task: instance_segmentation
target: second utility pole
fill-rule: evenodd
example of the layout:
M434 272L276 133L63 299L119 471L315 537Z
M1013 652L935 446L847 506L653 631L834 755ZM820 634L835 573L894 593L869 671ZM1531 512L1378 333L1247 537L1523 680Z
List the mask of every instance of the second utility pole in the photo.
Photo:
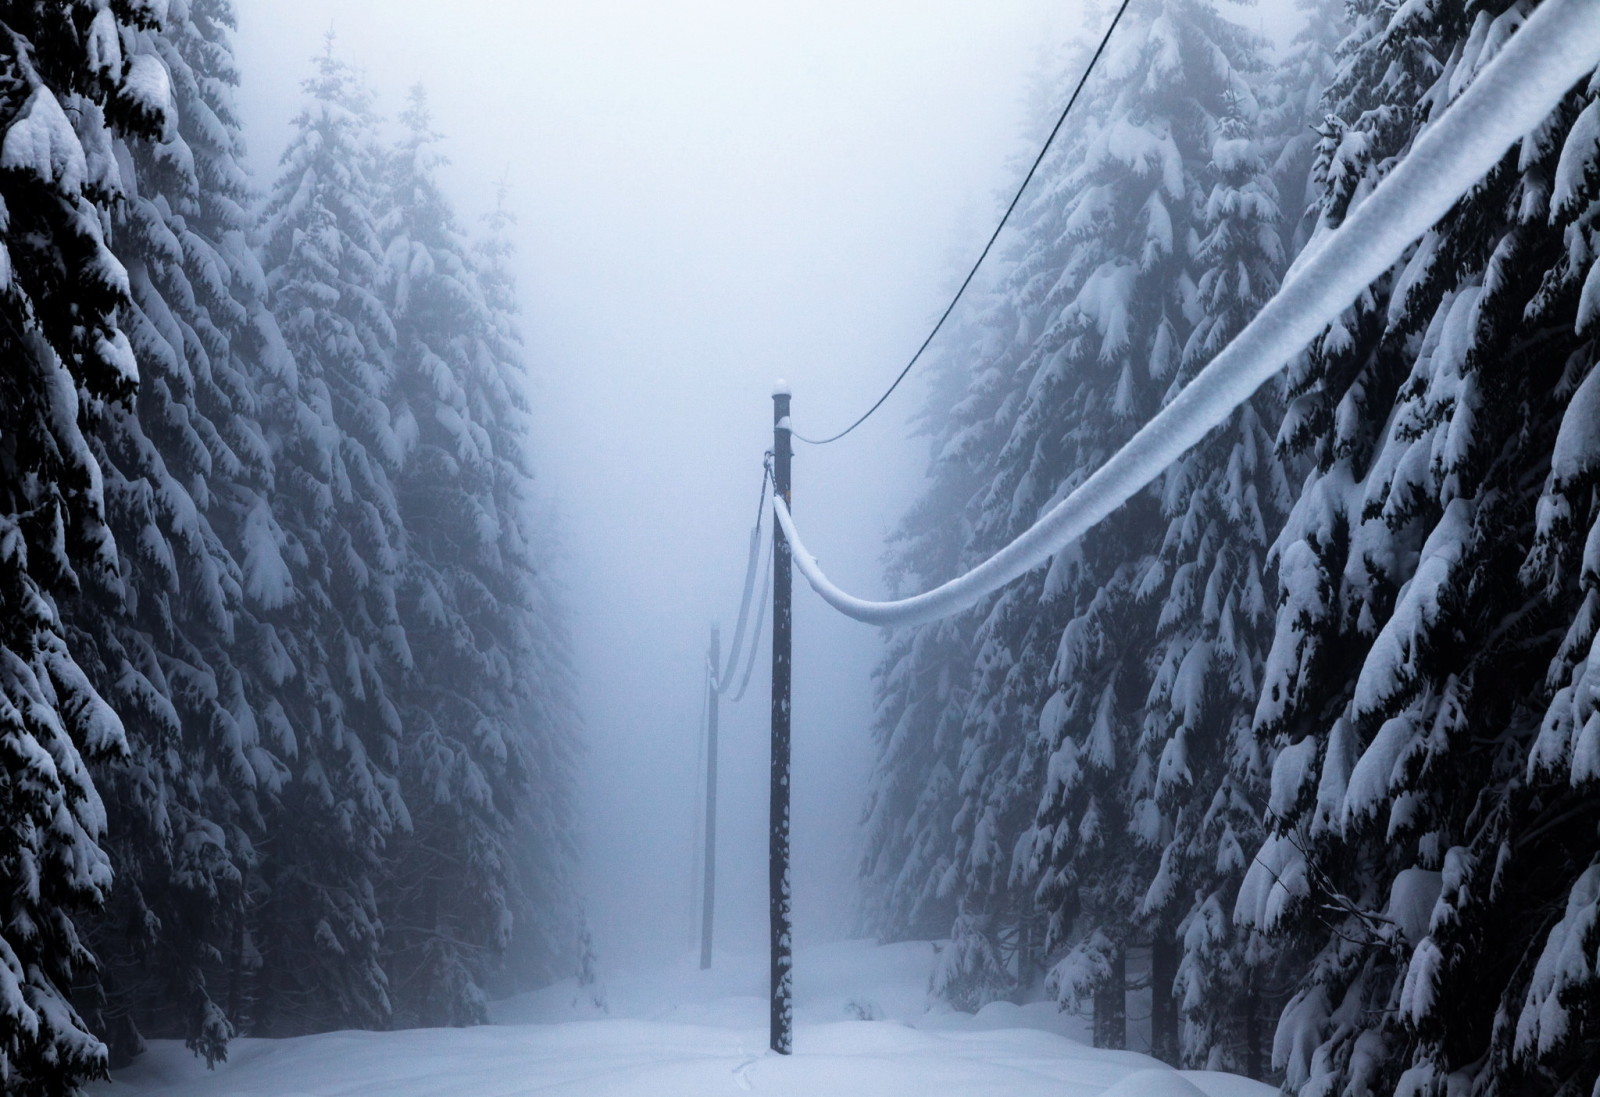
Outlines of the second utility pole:
M771 686L771 769L769 831L770 975L770 1048L780 1054L792 1054L793 1043L791 886L789 873L791 665L792 600L791 595L791 551L780 525L774 520L772 669ZM774 438L773 457L774 493L788 506L791 502L791 466L790 391L781 380L774 389Z
M717 819L718 713L719 697L722 689L719 628L713 624L711 628L706 677L707 700L706 757L706 790L700 969L705 970L711 968L715 894Z

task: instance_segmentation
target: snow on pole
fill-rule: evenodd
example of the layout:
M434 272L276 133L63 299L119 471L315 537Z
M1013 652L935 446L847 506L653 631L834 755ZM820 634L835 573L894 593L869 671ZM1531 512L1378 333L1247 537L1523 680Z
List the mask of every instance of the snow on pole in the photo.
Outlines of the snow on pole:
M841 613L866 623L889 626L914 624L955 613L1048 560L1124 503L1226 418L1332 322L1493 168L1509 147L1540 124L1574 86L1600 65L1600 0L1545 0L1465 91L1416 140L1410 152L1338 228L1311 243L1274 298L1193 380L1097 471L1011 543L971 571L922 594L895 601L871 601L846 594L826 577L799 537L783 496L774 497L774 513L797 566L817 594Z

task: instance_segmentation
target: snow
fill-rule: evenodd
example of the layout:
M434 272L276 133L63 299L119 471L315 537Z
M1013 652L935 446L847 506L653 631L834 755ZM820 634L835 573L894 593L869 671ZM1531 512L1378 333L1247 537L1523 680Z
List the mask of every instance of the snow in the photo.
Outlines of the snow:
M1590 470L1600 459L1600 370L1593 370L1588 374L1571 399L1561 424L1551 458L1551 476L1557 482L1574 480Z
M1318 745L1315 736L1307 736L1298 742L1282 749L1272 767L1269 809L1273 816L1285 817L1293 812L1303 792L1313 779L1318 750Z
M1472 542L1472 504L1464 499L1451 500L1425 542L1412 577L1403 585L1393 612L1374 641L1358 675L1351 710L1364 715L1382 711L1410 686L1422 642L1445 611L1445 606L1461 580L1458 572L1466 545ZM1347 810L1354 815L1366 813L1388 793L1387 783L1405 731L1385 724L1356 770L1367 778L1357 789L1357 775L1353 775Z
M737 689L730 699L732 703L738 703L743 699L750 683L759 652L759 638L762 633L768 600L770 595L773 570L771 564L771 552L764 552L762 558L766 565L762 570L763 584L755 603L757 612L746 649L746 661Z
M48 182L52 182L69 195L76 195L84 185L88 171L85 153L76 133L57 99L47 88L39 87L33 91L21 116L9 125L0 148L0 169L31 173Z
M1571 1037L1573 1022L1571 1006L1582 1001L1584 983L1591 982L1597 964L1592 943L1600 931L1600 864L1590 866L1577 880L1569 893L1563 919L1552 929L1537 962L1524 1003L1517 1020L1515 1040L1517 1050L1524 1054L1534 1050L1544 1054Z
M938 954L930 943L843 942L800 950L796 964L796 1053L782 1057L767 1051L766 955L719 952L714 970L700 973L689 955L672 967L607 979L608 1017L575 993L576 979L491 1005L492 1024L478 1028L336 1033L282 1040L240 1039L230 1044L229 1059L210 1072L177 1041L151 1041L151 1050L109 1082L86 1087L93 1097L358 1097L429 1097L533 1094L593 1097L702 1097L721 1093L805 1097L840 1095L972 1097L1273 1097L1272 1087L1220 1072L1173 1070L1139 1053L1093 1049L1081 1042L1086 1023L1048 1003L995 1003L972 1015L928 1004L927 985Z
M1588 173L1596 167L1596 161L1600 159L1600 99L1588 104L1572 125L1560 155L1550 198L1550 206L1554 214L1578 207L1582 201L1583 183Z
M141 54L130 59L128 71L123 82L123 93L146 112L158 118L165 118L170 115L172 103L171 82L167 69L158 58Z
M1444 875L1440 872L1416 867L1401 870L1392 881L1386 915L1400 929L1406 941L1414 944L1422 941L1428 932L1436 905L1442 893Z
M741 602L733 638L722 667L711 666L712 683L718 694L726 694L732 686L745 650L744 645L746 638L755 580L758 568L764 561L761 514L764 510L764 501L762 511L758 512L758 519L750 534L749 555L742 590ZM749 633L753 650L760 626L757 622L754 631ZM765 499L766 483L763 479L762 499ZM738 692L742 698L742 687Z
M1311 243L1275 295L1249 325L1115 455L1018 538L969 572L920 595L895 601L869 601L846 593L831 582L803 546L782 500L773 501L777 517L794 551L795 564L822 599L847 616L879 626L909 625L954 613L1040 565L1113 512L1230 415L1347 309L1500 160L1507 149L1541 124L1568 91L1600 63L1600 20L1595 20L1591 0L1547 0L1477 76L1456 101L1418 137L1409 154L1355 207L1344 223Z

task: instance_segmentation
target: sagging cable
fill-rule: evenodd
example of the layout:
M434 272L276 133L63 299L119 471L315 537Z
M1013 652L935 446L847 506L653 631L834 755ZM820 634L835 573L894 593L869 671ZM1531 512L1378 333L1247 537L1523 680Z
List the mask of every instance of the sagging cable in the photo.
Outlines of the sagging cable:
M1339 225L1314 242L1261 311L1181 392L1093 474L1016 539L974 569L925 593L895 601L872 601L851 596L829 581L802 543L783 499L773 498L775 516L792 548L794 562L815 591L838 611L863 622L885 626L913 624L956 613L1050 559L1109 515L1225 420L1348 308L1495 166L1514 143L1536 130L1572 89L1600 66L1600 17L1595 0L1545 0L1453 103L1417 138L1410 152Z

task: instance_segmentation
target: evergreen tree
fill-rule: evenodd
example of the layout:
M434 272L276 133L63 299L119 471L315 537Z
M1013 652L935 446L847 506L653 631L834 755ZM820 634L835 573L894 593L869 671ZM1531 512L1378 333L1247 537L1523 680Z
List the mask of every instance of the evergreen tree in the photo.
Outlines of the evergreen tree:
M406 445L386 402L395 386L395 331L384 300L386 274L375 219L378 159L368 94L350 69L333 55L331 40L306 87L308 98L267 205L263 260L272 306L296 366L291 375L263 379L261 412L275 461L273 512L280 529L259 534L287 563L288 575L275 606L264 605L259 628L241 641L255 654L262 690L256 712L292 742L289 777L265 824L272 841L255 916L261 961L255 1028L265 1034L349 1025L380 1026L392 1016L390 985L379 956L383 931L377 896L386 842L411 826L398 777L402 731L394 684L414 663L398 614L397 588L405 569L405 543L394 482Z
M571 782L566 723L541 710L538 683L559 689L561 668L550 661L559 637L535 586L526 439L526 377L504 298L490 305L468 246L437 183L438 156L422 90L416 88L401 119L407 134L388 164L386 213L383 220L397 338L394 416L406 446L396 488L408 545L399 602L416 662L398 699L405 733L401 772L414 830L393 844L386 891L392 907L387 949L400 1019L416 1023L477 1023L486 1019L485 979L511 940L517 905L519 841L549 844L553 885L559 883L572 823L551 788ZM547 800L544 811L523 810L532 796Z
M871 881L895 914L936 897L957 928L937 979L971 1006L1013 991L1048 951L1057 961L1052 976L1063 1001L1099 998L1103 1041L1121 1044L1124 948L1155 941L1166 986L1173 982L1182 922L1191 943L1190 984L1225 967L1227 876L1236 883L1253 811L1220 750L1242 727L1229 705L1250 689L1266 607L1260 585L1267 524L1288 493L1263 430L1270 403L1253 407L1181 469L1057 559L1048 574L1029 575L969 613L894 637L880 682L880 764L871 809ZM964 394L934 396L952 411L933 464L934 487L908 520L902 567L925 586L986 558L1092 471L1237 329L1273 288L1282 259L1265 143L1247 79L1262 77L1254 40L1200 3L1175 3L1134 12L1092 88L1074 141L1049 159L1018 215L1017 238L993 294L951 358L973 363ZM1213 865L1226 845L1235 856L1214 883L1202 868L1205 844ZM1197 1031L1190 1056L1204 1060L1214 1039ZM1164 1052L1175 1055L1175 1015L1167 1009ZM1204 919L1223 928L1206 941Z
M1294 36L1286 57L1270 71L1262 104L1278 150L1273 172L1280 193L1280 233L1289 258L1299 254L1317 225L1320 208L1313 171L1319 142L1319 130L1325 120L1324 98L1338 75L1337 51L1348 30L1345 0L1294 0L1304 24Z
M585 920L580 923L581 927L578 938L578 962L574 995L571 1003L574 1008L592 1009L603 1014L610 1013L604 983L601 975L599 961L590 928Z
M889 634L885 654L876 672L877 708L875 723L878 755L863 819L867 834L862 873L867 883L864 916L870 929L889 940L939 938L951 930L959 897L952 830L973 637L982 617L978 610ZM898 526L889 579L894 590L923 590L959 573L968 557L971 528L967 507L981 483L993 440L996 399L1006 391L996 366L986 367L967 394L968 379L959 367L968 355L980 356L990 325L966 322L950 332L951 348L936 363L937 378L919 429L931 438L930 488Z
M509 533L503 564L524 601L518 616L500 623L514 641L508 652L522 671L507 684L514 727L528 754L530 780L508 807L512 869L508 876L508 894L513 918L511 942L503 961L503 974L516 990L534 989L558 975L579 914L576 887L578 801L581 720L576 705L576 676L564 597L550 567L559 547L551 506L537 497L532 462L531 400L536 387L519 331L520 308L511 267L513 221L503 184L470 258L489 320L478 336L480 360L493 364L505 388L506 402L493 405L489 423L497 454L495 498L517 530Z
M1178 1057L1178 1005L1183 1019L1182 1057L1189 1063L1259 1075L1266 1017L1258 983L1261 943L1233 929L1229 913L1251 849L1259 846L1264 768L1250 731L1250 715L1270 633L1271 617L1264 564L1270 539L1287 509L1291 490L1267 429L1281 413L1275 391L1259 392L1229 422L1168 471L1160 485L1167 528L1159 553L1158 612L1139 763L1154 774L1148 805L1164 838L1159 864L1140 902L1140 914L1152 923L1153 1028L1157 1052L1170 1060ZM1194 253L1199 319L1185 344L1173 391L1183 385L1236 335L1275 291L1283 265L1275 190L1247 102L1229 94L1214 134L1208 177L1213 181L1201 215L1202 236Z
M94 777L106 801L116 883L107 912L93 923L92 942L101 962L97 1026L111 1043L114 1064L141 1047L140 1031L184 1038L211 1062L221 1057L238 1020L247 877L255 863L262 827L260 796L282 782L282 744L264 742L243 687L249 669L237 662L235 621L255 591L280 582L281 560L243 542L247 524L271 531L265 495L273 473L258 424L250 373L274 357L264 288L247 242L251 196L241 165L240 131L231 100L238 79L231 53L232 9L228 0L170 4L162 30L142 32L133 47L170 74L173 123L163 136L124 140L118 152L134 170L113 221L116 253L128 270L132 301L122 320L141 368L137 400L108 414L90 442L105 476L108 522L120 548L119 570L88 584L67 615L92 679L128 729L128 754L97 766Z
M122 195L123 177L111 149L116 133L153 135L166 124L167 82L158 65L127 48L153 17L143 5L6 3L0 10L7 41L0 69L0 256L0 334L7 362L0 390L0 741L0 1087L17 1095L67 1093L80 1079L104 1072L106 1052L65 996L72 979L93 966L74 919L103 900L112 875L103 849L104 809L85 764L124 749L123 729L66 644L57 600L72 593L84 574L114 572L117 550L107 529L100 470L85 440L99 418L128 398L138 378L134 356L116 315L129 293L126 273L106 246L103 216Z
M1280 572L1279 616L1254 722L1274 760L1268 836L1241 889L1238 916L1313 954L1279 1023L1276 1056L1299 1093L1585 1093L1595 1074L1594 967L1591 948L1597 812L1569 717L1589 639L1583 557L1593 504L1584 461L1563 465L1564 421L1594 422L1579 396L1596 351L1583 291L1593 257L1585 217L1595 198L1595 130L1580 123L1596 92L1593 83L1526 139L1291 369L1292 402L1279 441L1316 465L1274 549ZM1401 7L1357 2L1318 157L1322 225L1337 224L1528 14L1531 3Z
M1073 945L1052 970L1062 1002L1094 1000L1098 1041L1122 1047L1125 951L1131 944L1155 945L1158 1017L1167 1021L1175 938L1191 897L1175 875L1186 855L1174 826L1198 823L1219 787L1200 783L1203 740L1227 741L1229 722L1224 697L1248 687L1249 651L1225 652L1248 617L1260 558L1222 538L1243 529L1262 539L1260 508L1271 503L1271 470L1249 456L1261 430L1251 409L1169 474L1161 492L1147 490L1053 562L1045 590L1049 601L1034 620L1058 616L1030 646L1045 669L1030 687L1048 697L1036 720L1048 758L1035 828L1019 848L1019 865L1050 910L1050 940ZM1211 354L1275 277L1274 205L1262 158L1245 134L1257 111L1247 80L1260 71L1255 40L1204 4L1181 1L1151 6L1124 28L1090 110L1086 136L1057 189L1052 262L1058 277L1038 311L1055 318L1034 346L1027 393L1008 447L1009 468L994 493L1020 527L1095 469Z
M1553 905L1561 912L1542 941L1535 935L1523 955L1535 959L1525 987L1514 983L1497 1010L1487 1072L1507 1093L1519 1086L1548 1086L1561 1097L1581 1093L1585 1077L1600 1077L1600 1017L1592 1004L1600 997L1600 843L1592 826L1600 783L1600 647L1600 446L1596 446L1596 423L1600 423L1600 379L1596 349L1600 333L1600 161L1600 77L1586 88L1582 107L1560 138L1550 197L1548 223L1560 232L1564 252L1548 273L1536 301L1535 317L1553 326L1571 318L1574 348L1554 395L1565 402L1550 454L1550 469L1538 507L1533 545L1521 577L1544 596L1567 625L1545 674L1546 706L1530 748L1525 777L1530 792L1514 802L1521 812L1506 828L1511 835L1540 835L1540 848L1531 856L1533 874L1553 876L1540 882L1559 897L1542 908L1548 921ZM1452 887L1450 919L1440 918L1440 945L1459 978L1466 960L1460 950L1485 939L1472 925L1480 917L1475 897ZM1500 926L1520 911L1497 912Z
M1009 872L1010 843L1028 823L1038 775L1005 760L1015 738L986 711L978 652L987 643L984 667L1002 670L1011 663L992 642L993 597L963 613L892 634L878 672L877 761L865 817L868 914L873 929L889 938L953 936L935 980L974 1007L1014 993L1035 976L1043 935L1030 884ZM897 529L889 579L896 591L927 589L975 565L1000 545L1004 530L989 528L983 541L976 532L1026 385L1027 355L1039 325L1032 310L1054 276L1034 245L1051 215L1051 203L1034 199L1020 207L1013 219L1019 242L998 253L966 299L967 314L942 335L933 384L919 429L930 438L929 488ZM1061 82L1087 62L1086 54L1062 62L1043 58L1034 96L1041 140ZM999 803L982 789L989 764L993 771L1014 775L1013 803ZM985 727L992 740L980 753L968 741ZM985 819L982 840L971 841L973 818ZM975 817L965 803L975 795L986 804ZM985 875L981 889L970 884L975 867ZM995 827L995 807L1006 819Z

